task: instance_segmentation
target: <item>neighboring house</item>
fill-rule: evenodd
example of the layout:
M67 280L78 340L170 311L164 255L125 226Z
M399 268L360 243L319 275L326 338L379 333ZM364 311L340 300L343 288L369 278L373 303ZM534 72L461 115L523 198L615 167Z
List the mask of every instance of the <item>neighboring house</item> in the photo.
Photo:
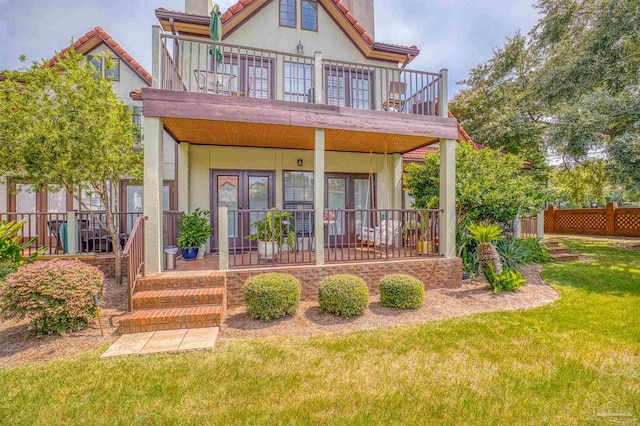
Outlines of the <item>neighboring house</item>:
M447 117L446 72L412 71L405 67L420 53L416 46L401 46L375 41L373 0L241 0L222 15L222 42L212 43L210 36L210 1L186 0L184 12L156 9L160 25L153 30L154 86L141 92L145 122L145 183L146 249L145 268L148 274L161 272L161 199L156 168L161 166L157 154L163 147L162 131L168 131L178 142L178 209L187 212L200 208L211 210L214 230L208 249L221 255L221 269L226 269L226 250L231 247L231 257L254 247L247 240L261 214L240 211L272 208L313 211L313 226L296 219L298 236L311 234L314 256L311 263L324 264L322 249L333 244L344 247L367 238L363 229L378 226L381 221L403 223L402 155L421 147L440 142L448 147L442 153L449 177L443 180L443 208L451 204L453 170L457 120ZM440 217L448 226L434 226L433 233L440 233L439 250L444 256L454 256L453 210ZM222 222L221 207L229 210L227 223ZM374 210L373 218L362 210Z
M142 101L131 99L130 92L143 87L151 87L152 76L134 59L105 31L99 26L85 34L73 43L73 48L95 66L99 73L105 77L112 77L113 87L120 101L131 107L134 120L142 131ZM51 213L48 219L57 217L52 214L63 214L70 210L82 211L82 206L72 196L64 191L43 191L35 194L28 182L9 181L0 183L0 213L26 213L22 217L28 222L26 234L43 236L49 233L47 222L52 220L37 220L33 213ZM174 140L166 133L167 143L163 153L163 183L165 194L163 207L167 210L174 208L177 202L175 196L175 167L176 147L168 141ZM141 214L143 209L143 189L141 185L123 182L121 190L121 211ZM105 210L99 198L90 193L80 193L83 200L93 211ZM106 70L104 56L111 54L115 65L113 70ZM128 217L128 222L123 230L126 234L131 228L131 217ZM57 61L57 56L48 61L51 66ZM60 51L60 55L64 55L70 48ZM4 217L18 217L9 215Z

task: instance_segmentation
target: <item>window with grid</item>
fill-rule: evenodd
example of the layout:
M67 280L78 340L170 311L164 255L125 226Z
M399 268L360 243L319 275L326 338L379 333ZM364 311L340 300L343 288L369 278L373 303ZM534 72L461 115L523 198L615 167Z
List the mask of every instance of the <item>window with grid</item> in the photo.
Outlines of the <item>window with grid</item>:
M335 106L345 106L345 81L343 76L332 76L330 75L326 77L326 90L327 104Z
M313 172L289 171L284 173L284 205L307 205L313 208L314 194L314 176Z
M369 80L367 75L359 75L351 77L351 107L355 108L366 109L370 109L370 101L371 97L370 90Z
M302 29L308 30L317 31L318 27L317 0L302 0L302 18L301 23L302 25Z
M113 78L111 79L116 82L120 80L120 59L116 58L112 58L113 64L113 69L107 69L105 72L105 77L109 78Z
M102 61L100 57L98 57L91 55L87 55L86 57L88 62L95 67L97 76L102 76Z
M311 64L285 62L284 67L284 100L299 102L313 102L312 85L312 72L313 68Z
M282 26L294 28L296 27L296 0L280 0L280 25Z
M248 84L252 85L249 96L254 98L269 99L271 91L270 90L271 83L270 76L270 68L269 63L257 63L248 65L248 75L250 79Z

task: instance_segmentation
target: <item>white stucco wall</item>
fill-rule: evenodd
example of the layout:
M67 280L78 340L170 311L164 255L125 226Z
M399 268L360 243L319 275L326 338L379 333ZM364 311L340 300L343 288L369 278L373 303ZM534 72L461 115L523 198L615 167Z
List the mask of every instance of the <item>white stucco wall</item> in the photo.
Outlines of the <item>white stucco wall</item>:
M191 145L189 152L189 207L192 212L196 208L211 209L210 198L211 190L210 169L245 170L262 170L275 172L275 199L276 207L282 207L283 171L313 171L313 151L282 149L251 148L216 146ZM381 154L374 154L372 163L369 153L356 153L326 152L325 161L325 173L356 173L369 174L373 162L373 171L376 175L377 183L377 208L401 208L401 205L395 206L394 189L394 155L387 155L385 168L385 156ZM303 160L303 168L297 165L298 158Z

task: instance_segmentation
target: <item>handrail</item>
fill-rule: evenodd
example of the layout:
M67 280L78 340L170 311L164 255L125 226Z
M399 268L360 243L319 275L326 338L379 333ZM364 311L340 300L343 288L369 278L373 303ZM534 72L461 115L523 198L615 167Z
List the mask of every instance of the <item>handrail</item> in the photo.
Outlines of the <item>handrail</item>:
M134 223L130 237L125 246L123 253L127 260L128 301L129 312L133 310L133 295L139 279L144 276L144 222L147 217L138 217Z

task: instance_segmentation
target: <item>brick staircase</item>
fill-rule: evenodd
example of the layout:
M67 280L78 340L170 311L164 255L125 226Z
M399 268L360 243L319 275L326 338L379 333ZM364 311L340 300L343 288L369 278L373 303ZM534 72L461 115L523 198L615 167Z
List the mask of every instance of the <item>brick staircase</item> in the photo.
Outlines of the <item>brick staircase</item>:
M568 248L560 246L558 241L544 241L543 242L548 248L551 258L552 262L565 262L578 260L579 258L578 254L572 253Z
M119 329L121 334L164 330L212 327L221 325L224 320L225 292L225 275L217 272L205 271L199 272L162 274L143 278L139 281L132 299L133 305L133 311L122 316L119 321Z

